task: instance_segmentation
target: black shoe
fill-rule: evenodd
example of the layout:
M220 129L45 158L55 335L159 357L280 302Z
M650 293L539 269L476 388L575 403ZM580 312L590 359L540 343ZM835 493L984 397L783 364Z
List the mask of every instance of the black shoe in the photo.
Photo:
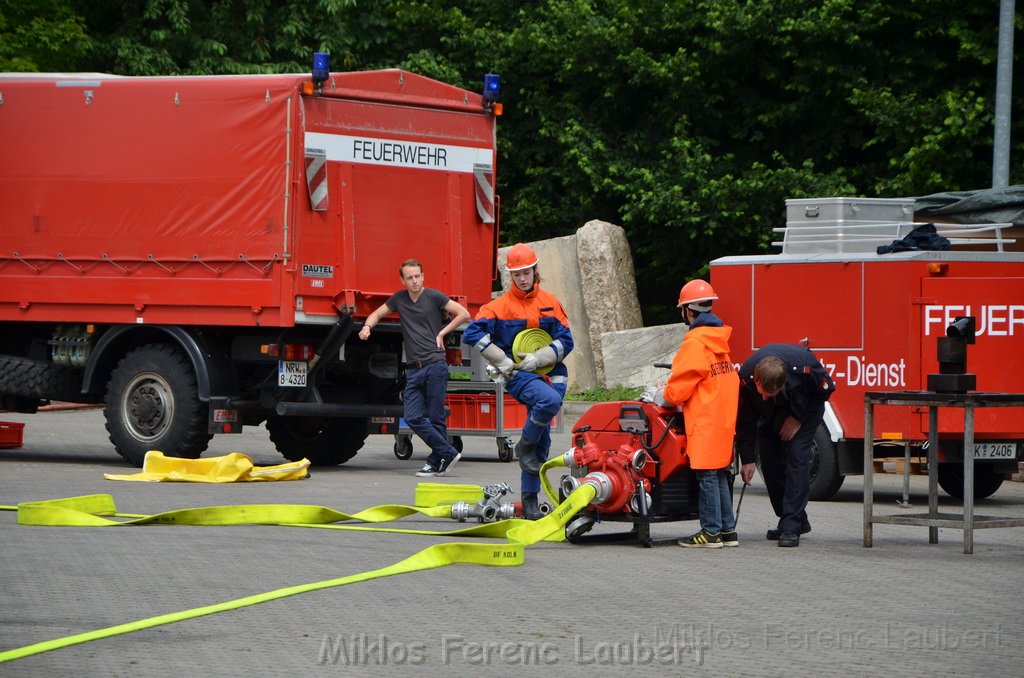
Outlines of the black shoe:
M789 531L782 531L778 538L778 547L799 547L800 536L797 533Z
M734 530L732 531L724 531L720 533L722 544L726 547L739 547L738 533Z
M438 470L427 463L415 474L418 477L430 477L438 475Z
M440 465L435 475L440 476L446 475L451 469L461 458L461 453L456 452L456 454L452 457L444 459L440 462Z
M766 539L768 540L775 541L779 540L781 531L776 528L767 530ZM811 531L811 527L808 521L801 525L799 532L800 535L808 533Z
M688 537L677 540L677 545L687 548L711 548L715 549L724 547L723 541L719 533L709 533L702 528L699 532Z
M522 493L522 518L528 520L537 520L543 517L544 514L540 511L538 503L538 493Z
M536 444L530 443L520 438L515 447L515 453L518 458L521 470L530 475L538 475L541 467L541 463L537 455L537 449Z

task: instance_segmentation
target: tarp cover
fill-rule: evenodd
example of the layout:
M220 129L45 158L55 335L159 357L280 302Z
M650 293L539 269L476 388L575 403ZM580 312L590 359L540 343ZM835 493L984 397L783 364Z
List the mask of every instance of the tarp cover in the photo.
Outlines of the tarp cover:
M968 191L944 192L915 198L915 221L938 220L962 224L997 223L1012 223L1016 226L1024 226L1024 184L1005 187Z

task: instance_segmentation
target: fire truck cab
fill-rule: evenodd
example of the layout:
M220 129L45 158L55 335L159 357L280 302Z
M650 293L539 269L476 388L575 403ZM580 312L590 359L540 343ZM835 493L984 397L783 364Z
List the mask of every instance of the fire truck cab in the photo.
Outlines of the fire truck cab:
M811 499L828 499L838 491L846 475L863 474L864 394L868 391L927 391L927 375L938 373L937 340L958 317L975 317L977 343L970 347L966 371L976 374L976 391L1021 392L1024 382L1024 257L1010 223L970 225L935 224L936 236L950 241L947 250L908 249L879 254L878 246L891 246L915 231L914 199L829 198L787 201L787 222L778 254L724 257L711 262L711 282L720 298L715 312L734 328L731 344L737 362L767 343L781 342L807 345L831 373L837 389L827 405L825 420L817 435L812 469ZM1007 473L1015 472L1024 448L1024 407L977 410L975 422L975 497L987 497L998 489ZM928 412L926 407L877 407L875 413L875 470L886 471L897 465L882 462L889 457L903 460L907 445L919 463L910 465L921 472L927 448ZM963 496L963 411L946 408L939 413L939 483L949 495Z

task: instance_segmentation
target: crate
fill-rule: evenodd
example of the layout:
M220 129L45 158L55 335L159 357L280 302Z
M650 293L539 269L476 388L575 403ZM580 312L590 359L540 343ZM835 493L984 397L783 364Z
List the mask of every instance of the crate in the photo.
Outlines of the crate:
M20 448L23 444L23 435L24 423L6 422L0 422L0 448Z
M879 244L887 244L906 235L914 228L914 198L897 198L893 199L836 197L832 198L786 199L786 228L773 230L784 231L783 254L799 254L825 252L874 252Z
M466 430L496 432L499 428L496 412L497 401L495 393L449 393L445 401L451 412L447 423L450 431ZM526 422L527 408L509 395L504 393L503 404L503 418L500 429L505 430L521 429Z

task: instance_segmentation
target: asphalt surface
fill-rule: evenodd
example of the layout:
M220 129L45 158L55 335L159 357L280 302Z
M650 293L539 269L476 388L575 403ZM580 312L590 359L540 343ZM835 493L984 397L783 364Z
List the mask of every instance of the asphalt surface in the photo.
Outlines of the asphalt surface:
M1020 675L1024 623L1020 577L1024 560L1024 528L976 530L974 555L964 555L961 530L941 529L938 544L929 546L924 526L874 525L874 548L862 547L862 482L850 477L835 500L808 507L813 529L795 549L778 548L763 535L775 523L760 479L745 492L739 524L741 547L711 551L623 544L577 545L547 542L528 548L524 566L511 568L458 565L331 588L46 652L0 665L2 676L329 675L623 675L861 676ZM100 528L18 526L14 511L0 511L0 652L43 641L311 582L329 580L389 565L444 538L390 533L259 526L217 527L155 526ZM0 420L27 422L23 448L0 450L0 505L98 493L112 494L121 512L143 514L210 505L272 503L321 505L349 513L380 504L412 504L426 450L418 440L412 460L397 460L388 436L372 436L357 457L341 467L314 470L310 480L228 485L104 481L102 473L131 473L108 443L99 410L0 414ZM445 483L484 484L506 481L518 489L518 466L499 462L493 438L464 438L465 455ZM241 450L262 465L282 463L262 427L236 436L217 436L206 456ZM1024 484L1007 482L991 499L978 502L975 514L1024 517ZM876 512L899 512L901 478L876 475ZM441 530L461 527L454 521L418 517L399 520L400 527ZM656 524L655 537L681 537L698 529L696 521ZM913 477L911 501L918 512L926 508L926 478ZM555 451L569 448L569 420L564 433L555 436ZM958 504L942 494L940 509L952 512Z

